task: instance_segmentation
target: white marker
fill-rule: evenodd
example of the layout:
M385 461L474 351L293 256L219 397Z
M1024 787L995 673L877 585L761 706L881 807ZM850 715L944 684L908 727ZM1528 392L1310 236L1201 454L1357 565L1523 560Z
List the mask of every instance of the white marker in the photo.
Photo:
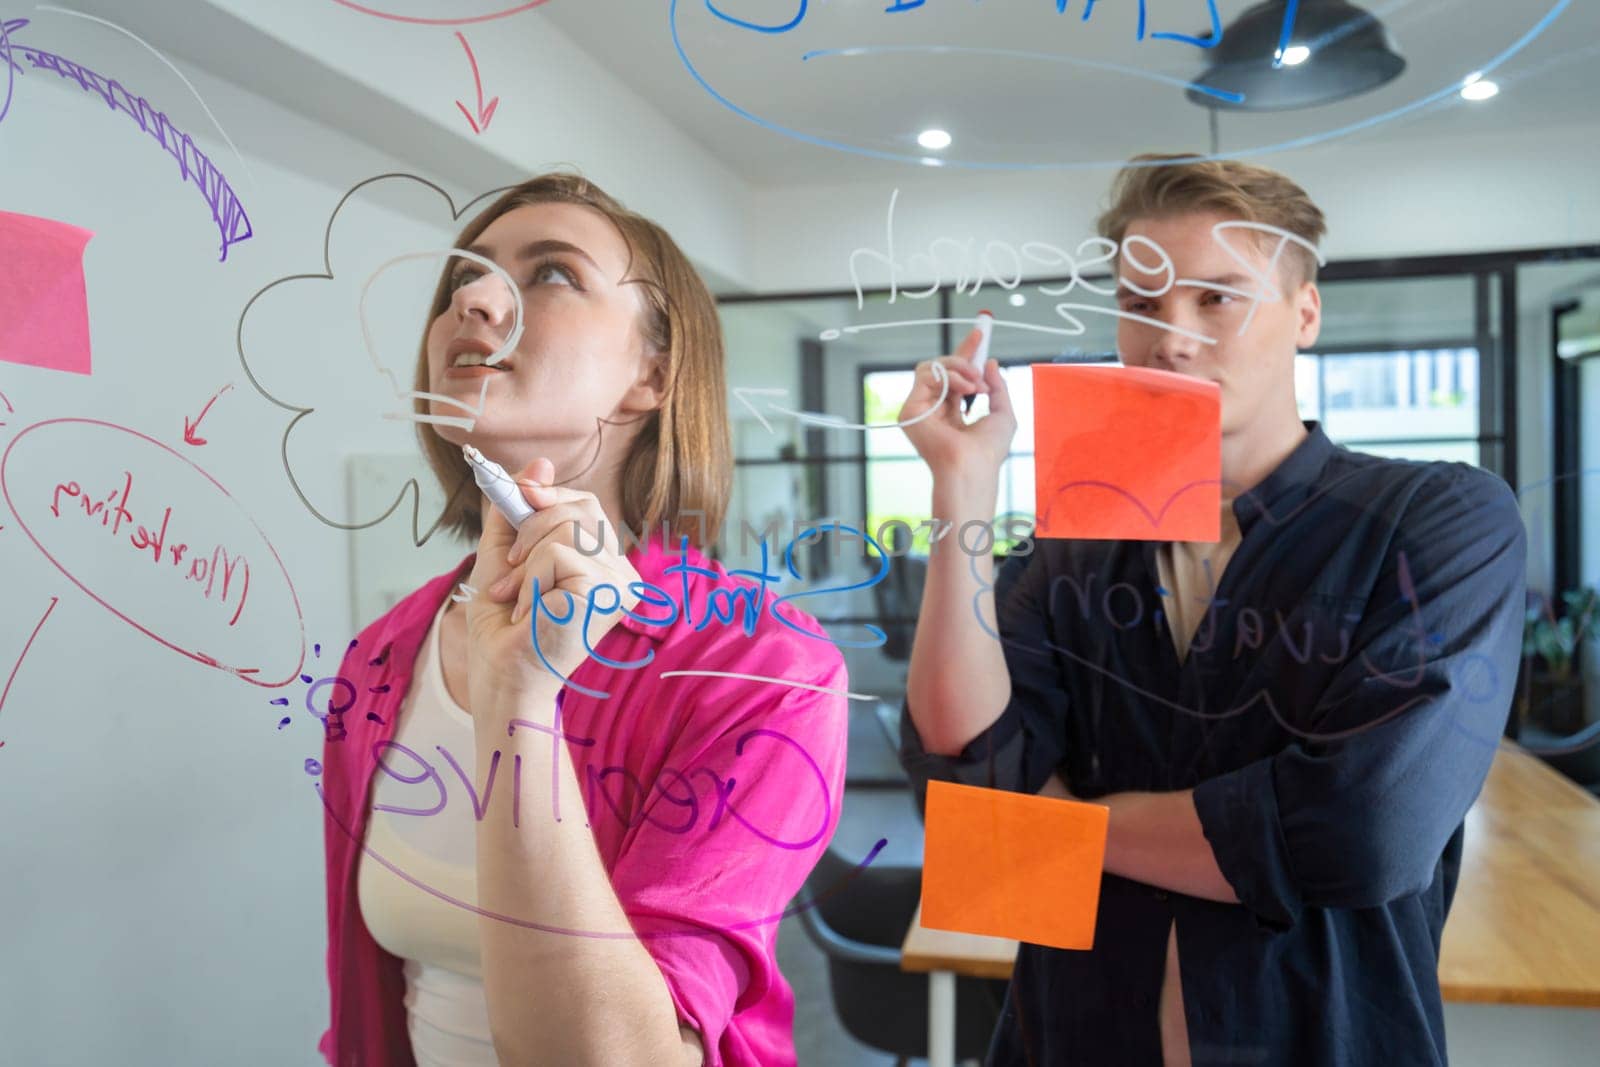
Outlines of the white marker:
M513 527L519 527L526 519L534 514L536 509L527 503L520 486L500 465L487 458L477 449L470 445L463 445L463 454L472 470L476 484Z
M988 355L994 322L993 313L986 309L979 312L975 321L980 334L980 341L973 357L974 366L981 376ZM977 394L970 394L963 399L963 413L969 412Z

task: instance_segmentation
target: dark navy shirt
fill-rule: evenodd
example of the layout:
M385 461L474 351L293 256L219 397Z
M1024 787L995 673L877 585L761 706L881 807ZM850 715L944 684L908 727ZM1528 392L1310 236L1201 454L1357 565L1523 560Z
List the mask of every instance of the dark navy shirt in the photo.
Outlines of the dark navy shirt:
M1013 688L1002 717L954 759L926 754L906 709L902 758L920 790L930 777L1035 793L1056 770L1084 801L1119 792L1192 790L1205 835L1240 903L1223 905L1106 874L1092 951L1021 946L990 1063L1135 1067L1162 1063L1157 1011L1170 925L1175 921L1186 1019L1193 1064L1341 1065L1446 1064L1447 1058L1437 966L1441 933L1458 878L1465 815L1482 787L1508 715L1519 658L1525 583L1525 539L1516 500L1503 481L1473 466L1384 460L1335 447L1314 423L1308 436L1265 481L1233 502L1243 538L1221 574L1183 663L1178 660L1162 606L1154 543L1040 540L1031 555L1009 559L995 579L997 618Z

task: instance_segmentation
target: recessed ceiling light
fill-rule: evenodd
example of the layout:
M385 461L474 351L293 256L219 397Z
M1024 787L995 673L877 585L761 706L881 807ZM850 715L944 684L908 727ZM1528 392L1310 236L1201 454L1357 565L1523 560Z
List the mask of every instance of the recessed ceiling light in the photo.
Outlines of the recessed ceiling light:
M1500 88L1496 82L1484 79L1479 75L1473 75L1461 89L1459 94L1466 100L1477 102L1485 101L1498 95Z
M1026 296L1018 292L1013 292L1008 298L1011 306L1018 307L1023 307L1026 303Z
M923 148L931 150L941 150L948 147L952 141L951 135L947 131L935 128L922 131L918 136L918 142Z
M1282 65L1291 67L1300 65L1306 62L1311 56L1311 49L1304 45L1292 45L1276 55Z

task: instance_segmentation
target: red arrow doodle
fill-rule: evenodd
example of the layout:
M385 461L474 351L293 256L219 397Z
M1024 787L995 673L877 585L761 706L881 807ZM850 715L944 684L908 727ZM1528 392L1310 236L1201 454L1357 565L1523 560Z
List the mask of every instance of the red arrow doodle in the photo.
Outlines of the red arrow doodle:
M477 63L469 44L462 33L456 31L455 35L465 50L472 67L475 84L477 108L476 118L460 100L455 101L476 134L481 134L488 126L499 103L499 96L494 97L485 107L480 74Z
M211 407L221 395L233 387L230 382L215 394L202 409L198 416L192 422L185 416L183 442L192 446L202 446L208 444L207 439L195 436L195 432Z
M28 639L12 670L3 690L0 690L0 708L2 708L17 674L34 641L58 602L59 597L52 597L49 605Z
M8 399L3 392L0 392L0 403L4 403L7 414L14 414L14 409ZM0 419L0 427L4 427L6 422ZM3 524L0 524L0 531L5 529ZM4 745L1 741L0 745Z

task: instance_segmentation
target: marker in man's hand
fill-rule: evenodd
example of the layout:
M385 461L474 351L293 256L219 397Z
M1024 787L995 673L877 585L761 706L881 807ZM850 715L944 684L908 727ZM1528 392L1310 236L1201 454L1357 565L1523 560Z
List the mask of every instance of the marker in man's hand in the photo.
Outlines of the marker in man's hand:
M463 455L473 472L475 482L489 500L515 529L537 510L527 503L520 485L498 464L487 458L477 449L470 445L463 445Z
M994 321L993 313L988 310L981 310L976 317L976 326L980 333L980 341L973 357L974 366L981 376L988 354ZM970 394L963 398L963 413L969 413L977 394Z

